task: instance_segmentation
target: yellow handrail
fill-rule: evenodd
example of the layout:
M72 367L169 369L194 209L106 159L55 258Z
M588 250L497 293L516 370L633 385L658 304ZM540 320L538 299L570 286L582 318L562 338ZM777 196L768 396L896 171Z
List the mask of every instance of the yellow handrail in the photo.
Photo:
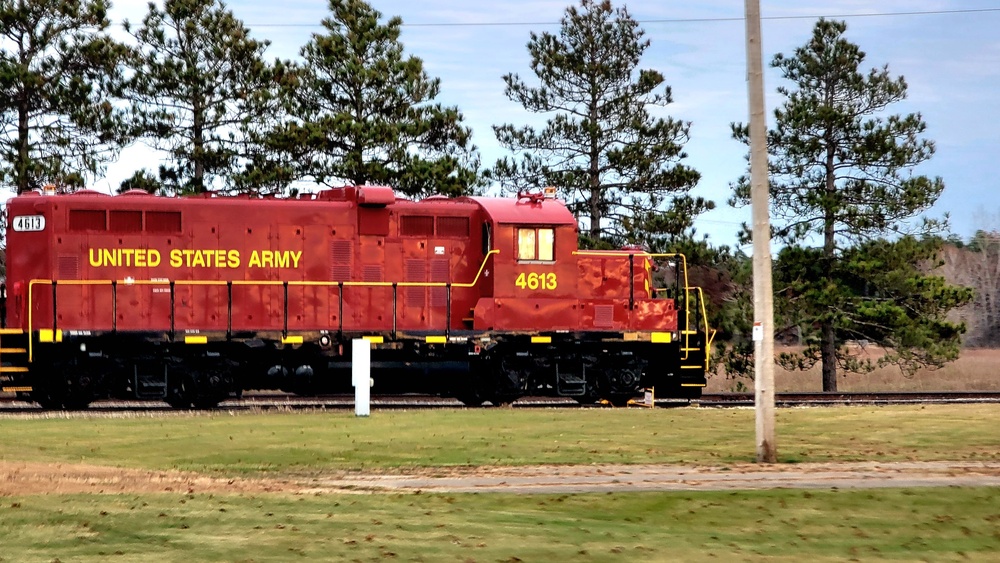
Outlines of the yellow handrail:
M321 287L359 286L382 287L447 287L450 282L375 282L353 281L336 282L316 281L234 280L130 280L69 280L33 279L28 282L27 318L28 350L28 363L33 362L33 341L31 337L33 326L33 289L36 284L52 285L52 284L80 286L112 285L116 284L142 286L156 285L165 286L170 284L192 286L226 286L230 284L237 286L274 286ZM500 249L491 249L485 256L472 282L464 282L450 283L451 287L468 288L476 286L491 256L500 253Z

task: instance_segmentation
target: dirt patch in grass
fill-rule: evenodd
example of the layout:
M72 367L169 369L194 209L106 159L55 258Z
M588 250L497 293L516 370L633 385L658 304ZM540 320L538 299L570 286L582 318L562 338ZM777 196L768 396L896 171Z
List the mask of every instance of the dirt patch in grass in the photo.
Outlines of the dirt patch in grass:
M42 494L65 494L88 493L114 494L172 492L187 493L240 493L293 491L301 488L279 479L247 479L215 478L192 472L172 471L151 471L85 464L22 462L0 461L0 496Z
M1000 462L884 462L777 464L772 465L740 464L721 466L639 465L479 467L409 469L404 473L350 473L295 475L279 478L244 478L220 479L191 472L138 470L85 464L56 464L0 461L0 496L79 493L112 494L172 493L187 494L255 494L268 493L303 494L419 491L442 492L570 493L623 491L740 490L786 488L863 488L953 486L1000 486Z

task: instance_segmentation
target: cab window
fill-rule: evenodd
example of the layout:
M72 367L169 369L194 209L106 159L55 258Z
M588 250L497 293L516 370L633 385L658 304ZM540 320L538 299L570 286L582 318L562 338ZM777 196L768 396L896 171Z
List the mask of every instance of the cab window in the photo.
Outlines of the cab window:
M540 228L530 227L530 228L517 228L517 259L521 261L554 261L554 229L550 228Z

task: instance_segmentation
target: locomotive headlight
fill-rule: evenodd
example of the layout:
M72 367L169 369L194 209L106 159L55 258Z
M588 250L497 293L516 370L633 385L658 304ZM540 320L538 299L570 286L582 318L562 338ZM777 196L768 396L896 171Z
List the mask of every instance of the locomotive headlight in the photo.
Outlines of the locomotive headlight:
M86 343L81 343L80 346L80 351L82 352L86 352L87 350Z
M330 346L332 341L329 335L325 335L320 336L319 342L322 347L326 347Z

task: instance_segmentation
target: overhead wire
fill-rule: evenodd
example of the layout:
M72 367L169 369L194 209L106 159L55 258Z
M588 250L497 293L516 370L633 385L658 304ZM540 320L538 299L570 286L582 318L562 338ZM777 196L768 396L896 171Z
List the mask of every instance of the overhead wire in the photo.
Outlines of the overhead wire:
M981 8L979 9L958 9L852 13L844 14L828 14L764 16L760 19L773 21L786 20L812 20L821 18L840 19L884 17L979 14L984 13L1000 13L1000 8ZM402 23L401 27L504 27L561 25L559 21L539 21L517 22L508 21L506 22L428 22ZM745 20L741 15L732 17L682 18L648 19L635 20L640 24L673 24L740 22ZM321 26L320 22L314 23L266 23L248 24L249 27L262 28L281 28L314 27Z

